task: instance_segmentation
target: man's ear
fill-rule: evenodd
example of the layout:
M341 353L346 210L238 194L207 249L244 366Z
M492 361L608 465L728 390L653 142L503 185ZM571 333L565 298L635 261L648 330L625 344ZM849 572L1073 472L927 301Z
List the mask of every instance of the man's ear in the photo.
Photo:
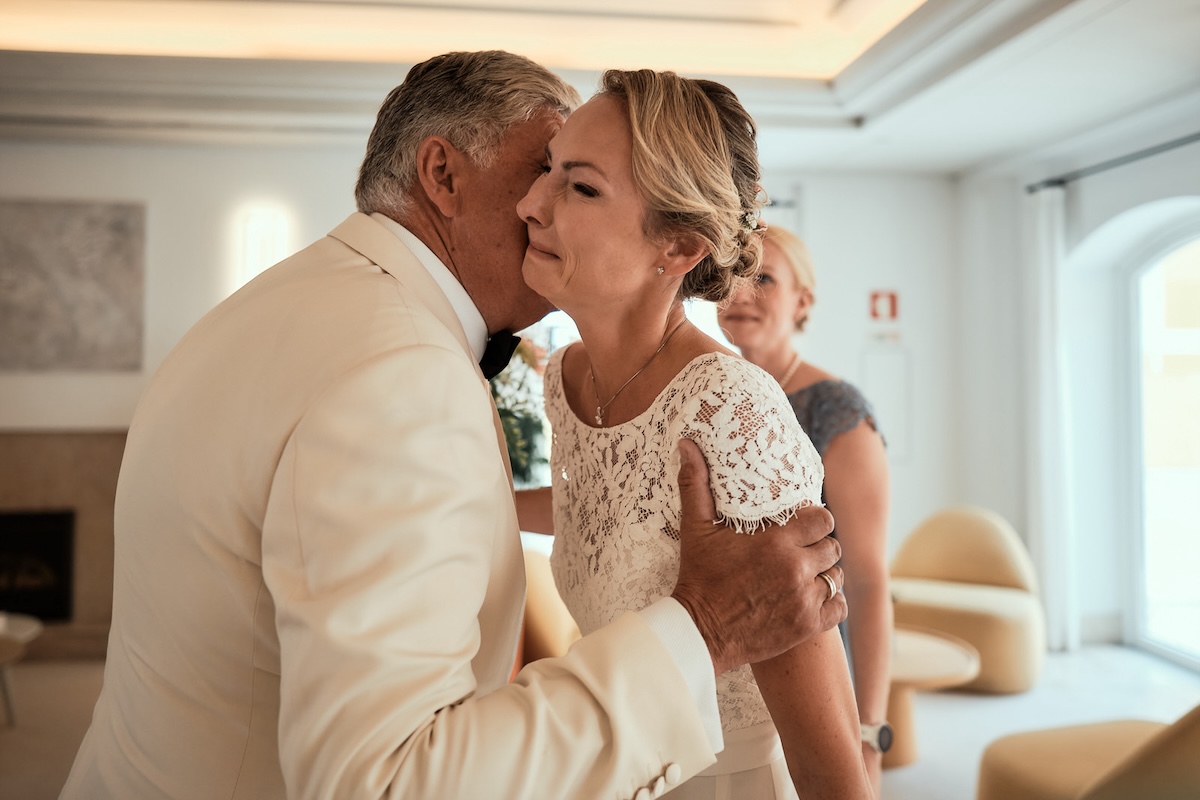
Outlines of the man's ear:
M453 217L458 214L461 198L461 169L465 156L447 140L438 136L429 136L419 144L417 154L417 177L421 187L431 203L446 217Z
M689 237L671 240L662 255L662 265L664 274L675 276L683 276L696 266L708 253L707 247L699 238Z

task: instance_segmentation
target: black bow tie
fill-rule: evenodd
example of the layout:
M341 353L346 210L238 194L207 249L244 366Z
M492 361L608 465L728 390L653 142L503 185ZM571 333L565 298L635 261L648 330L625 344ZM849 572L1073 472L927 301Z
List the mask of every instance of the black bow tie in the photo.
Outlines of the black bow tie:
M517 346L522 339L507 331L500 331L488 340L484 353L480 360L480 367L485 377L490 380L504 370L508 365Z

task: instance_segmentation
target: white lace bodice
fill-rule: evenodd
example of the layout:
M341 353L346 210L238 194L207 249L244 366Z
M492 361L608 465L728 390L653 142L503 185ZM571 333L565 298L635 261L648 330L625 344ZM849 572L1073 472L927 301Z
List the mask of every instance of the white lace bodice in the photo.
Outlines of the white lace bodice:
M677 441L684 437L694 439L706 457L718 516L743 533L752 533L771 521L786 521L797 508L820 503L823 469L819 456L800 427L784 393L768 373L740 358L714 353L699 356L682 369L645 412L628 422L608 428L592 428L581 421L568 406L561 383L562 349L552 355L544 378L547 414L552 430L551 472L556 537L550 561L559 591L584 635L608 623L627 610L637 611L672 592L678 573L680 512ZM724 730L738 730L770 719L748 665L718 678L718 703Z

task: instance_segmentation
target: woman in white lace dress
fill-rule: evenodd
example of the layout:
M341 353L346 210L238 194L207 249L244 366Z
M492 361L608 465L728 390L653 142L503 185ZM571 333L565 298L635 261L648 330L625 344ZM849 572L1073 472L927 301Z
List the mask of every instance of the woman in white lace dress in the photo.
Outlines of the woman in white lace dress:
M747 534L821 500L821 462L774 378L723 348L685 319L682 302L691 296L720 301L757 270L761 257L758 172L753 122L730 90L718 84L643 70L606 72L600 93L574 113L549 146L544 173L517 207L530 229L523 271L527 284L573 317L583 341L552 354L545 377L547 412L552 426L553 570L559 591L584 633L670 593L677 578L679 513L677 441L684 436L698 443L709 465L719 518ZM860 754L858 720L843 647L834 629L770 661L717 676L717 699L725 746L715 765L669 794L670 798L866 798L871 796Z

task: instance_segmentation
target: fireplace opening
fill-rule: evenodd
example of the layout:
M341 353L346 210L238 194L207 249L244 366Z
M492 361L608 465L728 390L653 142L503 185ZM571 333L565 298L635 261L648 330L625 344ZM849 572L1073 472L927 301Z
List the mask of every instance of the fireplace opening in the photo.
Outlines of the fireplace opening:
M67 621L71 618L74 529L75 512L68 510L38 511L0 511L0 611L28 614L46 621Z

